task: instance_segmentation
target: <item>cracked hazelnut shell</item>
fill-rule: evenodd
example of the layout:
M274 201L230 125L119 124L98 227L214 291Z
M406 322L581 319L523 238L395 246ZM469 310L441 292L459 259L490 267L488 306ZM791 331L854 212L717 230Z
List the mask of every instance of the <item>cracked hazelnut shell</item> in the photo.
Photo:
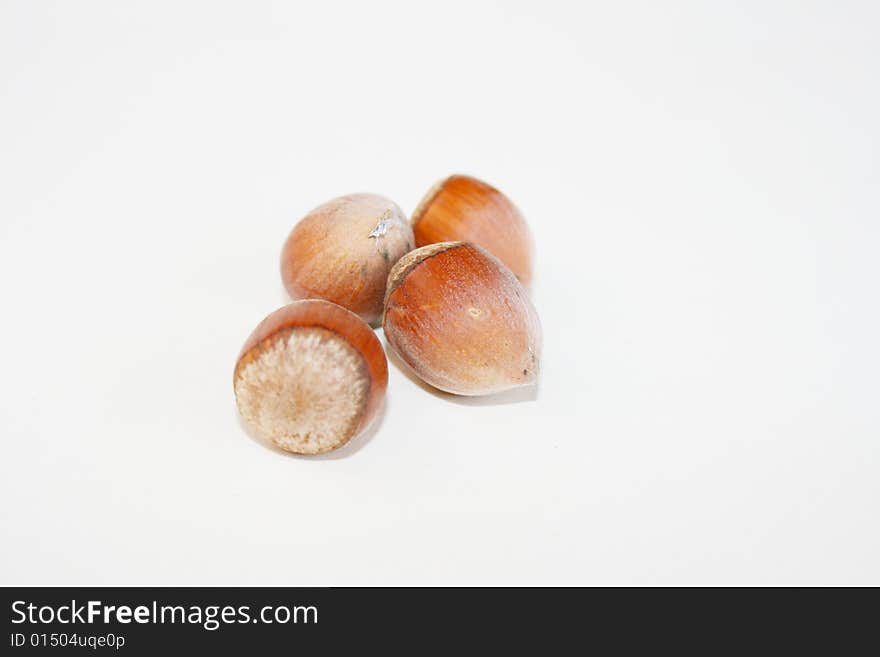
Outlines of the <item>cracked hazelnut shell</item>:
M410 224L398 206L388 199L374 194L357 193L336 198L314 209L295 225L286 241L281 254L281 270L284 286L293 299L320 298L343 306L371 324L378 324L381 317L386 281L391 268L401 256L414 248L414 238Z
M532 281L534 253L533 242L529 228L522 214L508 197L489 184L471 176L451 175L433 186L419 204L411 219L417 247L440 242L453 241L465 241L473 243L487 250L507 266L525 286Z
M537 314L526 291L514 275L496 258L483 249L470 243L448 242L421 247L404 256L391 271L387 287L383 325L387 341L408 366L424 381L442 390L461 395L484 395L534 383L537 377L541 345L541 330Z
M244 420L258 436L287 451L300 454L316 454L336 449L364 431L376 416L383 402L388 378L387 361L380 342L371 328L355 314L339 306L323 300L303 300L286 305L267 316L255 329L244 344L235 367L233 380L236 403Z

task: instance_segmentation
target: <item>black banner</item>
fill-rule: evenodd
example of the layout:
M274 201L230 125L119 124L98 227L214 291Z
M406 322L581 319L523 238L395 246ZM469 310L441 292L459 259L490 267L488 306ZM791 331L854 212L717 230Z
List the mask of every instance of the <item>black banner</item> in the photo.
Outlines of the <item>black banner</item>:
M249 653L254 650L289 651L308 650L330 655L343 648L420 654L428 650L468 651L478 646L495 651L501 647L532 648L540 654L562 654L598 646L626 652L647 646L711 650L734 647L747 650L790 649L799 643L815 649L823 646L838 654L845 645L876 645L876 590L692 589L476 589L154 588L8 588L2 589L5 630L3 655L90 653L140 655L189 650Z

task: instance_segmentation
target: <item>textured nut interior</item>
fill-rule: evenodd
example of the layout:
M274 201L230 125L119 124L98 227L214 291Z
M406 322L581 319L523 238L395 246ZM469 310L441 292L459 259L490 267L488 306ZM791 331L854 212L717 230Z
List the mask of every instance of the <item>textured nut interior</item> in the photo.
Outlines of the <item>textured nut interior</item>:
M293 327L273 334L244 356L235 376L235 396L241 415L258 434L288 451L305 454L325 453L346 443L357 431L366 407L370 380L366 362L359 352L338 334L320 327Z

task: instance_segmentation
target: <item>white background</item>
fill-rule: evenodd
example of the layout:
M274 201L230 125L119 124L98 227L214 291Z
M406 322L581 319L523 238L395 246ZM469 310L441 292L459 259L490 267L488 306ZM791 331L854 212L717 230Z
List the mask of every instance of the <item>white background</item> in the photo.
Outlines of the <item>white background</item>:
M872 2L607 2L307 2L3 2L0 6L0 259L3 352L0 382L0 584L880 584L880 309L880 127L880 10ZM539 392L478 401L427 392L392 363L386 410L376 432L323 459L283 456L250 440L239 422L232 394L232 367L244 338L263 316L286 301L277 267L280 248L294 222L313 206L340 194L364 190L391 196L409 213L433 181L452 172L474 173L506 191L527 215L535 234L539 261L533 295L544 325L545 347Z

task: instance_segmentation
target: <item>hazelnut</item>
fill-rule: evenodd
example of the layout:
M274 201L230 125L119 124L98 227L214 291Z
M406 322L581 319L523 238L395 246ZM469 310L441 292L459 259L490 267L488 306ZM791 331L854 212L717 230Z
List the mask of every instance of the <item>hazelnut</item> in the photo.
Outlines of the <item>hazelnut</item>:
M464 175L452 175L436 184L421 201L412 216L412 222L416 247L446 241L468 241L484 248L504 263L524 285L530 285L533 268L533 244L531 234L525 219L513 203L501 192L483 181Z
M541 337L539 320L524 288L513 274L496 258L475 244L448 241L419 248L402 257L391 271L387 287L383 327L388 342L413 371L426 382L442 390L461 395L483 395L533 383L537 376Z
M282 282L293 299L321 298L345 307L369 323L379 324L386 282L390 269L402 255L414 248L414 237L406 217L395 203L378 195L361 193L339 197L312 210L293 228L283 248L281 259Z
M387 361L380 342L370 327L356 315L337 305L321 300L303 300L286 305L267 316L254 330L242 348L234 372L234 389L237 406L246 423L261 437L288 451L301 454L317 454L338 448L363 431L374 418L383 401L388 379Z

